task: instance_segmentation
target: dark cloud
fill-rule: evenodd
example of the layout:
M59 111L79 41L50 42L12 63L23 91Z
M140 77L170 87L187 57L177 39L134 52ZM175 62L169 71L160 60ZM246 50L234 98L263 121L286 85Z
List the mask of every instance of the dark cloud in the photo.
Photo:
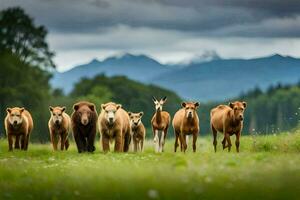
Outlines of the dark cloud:
M286 21L287 18L291 25L299 23L300 9L299 0L226 0L189 0L187 1L179 0L89 0L85 1L75 0L2 0L0 8L19 5L32 15L33 15L38 22L46 25L51 31L60 32L93 32L106 31L106 29L114 26L123 25L131 27L147 27L155 29L161 29L174 30L184 32L190 32L205 36L225 36L258 37L300 37L299 30L294 31L295 26L284 26L284 30L279 27L283 24L279 20ZM268 31L262 24L268 23Z

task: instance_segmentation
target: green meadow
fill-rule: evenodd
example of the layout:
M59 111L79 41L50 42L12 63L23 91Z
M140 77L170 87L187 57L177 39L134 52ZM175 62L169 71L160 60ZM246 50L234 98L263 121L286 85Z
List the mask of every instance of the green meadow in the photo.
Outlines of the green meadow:
M173 153L174 139L167 140L165 152L160 154L154 153L151 141L147 141L144 153L111 153L103 154L100 150L100 142L95 143L97 150L93 153L78 154L74 142L67 152L53 152L50 144L30 144L28 153L18 150L8 152L7 143L4 139L0 141L0 199L7 199L173 199L282 199L300 199L300 132L293 133L283 133L279 135L257 136L242 136L241 141L241 152L236 154L234 145L231 153L221 149L221 135L218 139L218 153L213 153L212 138L208 136L199 137L197 145L197 152L193 153L190 144L186 154L179 152Z

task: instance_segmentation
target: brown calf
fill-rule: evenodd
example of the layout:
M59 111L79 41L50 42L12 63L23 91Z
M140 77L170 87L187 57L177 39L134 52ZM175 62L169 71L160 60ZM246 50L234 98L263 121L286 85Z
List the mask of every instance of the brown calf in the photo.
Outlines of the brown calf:
M175 114L172 122L174 130L175 138L175 143L174 150L176 153L178 145L178 140L179 138L181 149L181 151L186 151L187 147L187 136L191 134L193 135L193 151L196 152L196 145L197 137L199 133L200 129L199 123L199 119L196 111L200 104L197 101L196 103L192 102L183 102L182 104L182 108L178 110Z
M58 142L60 142L60 150L67 150L69 146L69 142L68 138L71 131L71 120L70 116L66 113L65 112L66 107L55 107L49 106L49 108L51 116L48 123L48 127L49 129L51 142L54 150L58 150L57 149Z
M216 152L217 140L217 132L220 132L224 134L224 138L222 142L224 150L227 146L229 152L231 149L232 144L231 143L230 136L235 135L236 135L236 151L239 152L239 147L240 141L239 141L241 133L243 127L244 111L247 105L246 102L243 102L237 101L233 103L229 103L229 106L225 105L220 105L215 108L214 107L211 111L211 122L210 120L213 137L213 143L215 152Z

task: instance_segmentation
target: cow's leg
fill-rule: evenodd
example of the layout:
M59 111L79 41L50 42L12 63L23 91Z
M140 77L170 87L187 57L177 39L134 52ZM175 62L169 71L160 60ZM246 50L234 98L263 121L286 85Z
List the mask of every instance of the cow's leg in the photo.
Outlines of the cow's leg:
M179 138L179 133L175 131L174 130L175 138L174 151L175 153L177 150L178 145L179 146L178 142Z
M224 137L222 141L223 150L228 147L226 144L226 137L224 133Z
M196 132L197 133L193 133L193 152L196 152L196 145L197 137L198 133Z
M186 139L186 135L182 133L180 133L180 136L181 140L184 153L186 152L187 146Z
M230 152L232 144L231 145L230 135L231 134L227 133L225 135L226 140L228 144L227 147L228 145L228 152Z
M213 134L213 142L214 150L216 153L217 149L217 133L216 129L212 126L214 125L211 125L211 129Z
M236 134L236 139L235 143L236 147L236 151L239 152L240 138L240 132Z

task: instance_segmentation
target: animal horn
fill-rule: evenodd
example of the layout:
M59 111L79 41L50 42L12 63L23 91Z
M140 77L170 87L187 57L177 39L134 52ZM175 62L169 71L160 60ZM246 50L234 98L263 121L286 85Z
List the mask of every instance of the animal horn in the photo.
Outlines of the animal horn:
M157 99L153 96L152 95L152 100L155 101L157 101Z

